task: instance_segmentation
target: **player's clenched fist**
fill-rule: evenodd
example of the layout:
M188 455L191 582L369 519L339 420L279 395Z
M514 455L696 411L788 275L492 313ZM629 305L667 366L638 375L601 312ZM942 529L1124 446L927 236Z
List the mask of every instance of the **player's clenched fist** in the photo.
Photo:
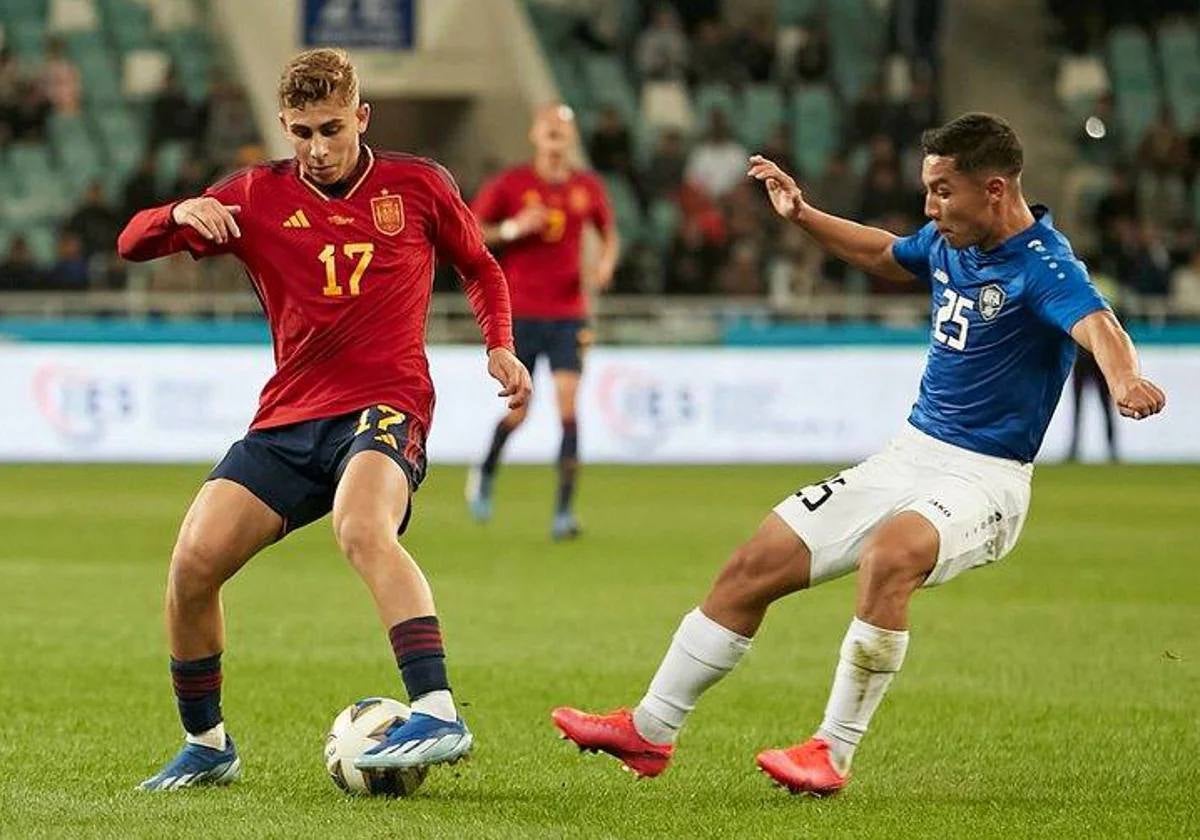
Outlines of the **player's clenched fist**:
M501 384L502 388L498 395L504 397L508 397L508 408L514 410L523 407L529 400L532 389L532 383L530 373L516 356L507 348L493 348L488 355L488 373Z
M1166 396L1162 389L1149 380L1139 376L1118 384L1114 387L1112 395L1121 414L1134 419L1142 419L1161 412L1165 406Z
M764 182L771 202L778 214L792 221L798 221L805 206L801 190L793 178L785 172L775 163L760 155L753 155L749 161L748 176Z
M181 201L172 209L172 220L179 225L192 227L207 239L222 244L234 238L240 238L241 233L234 216L241 210L240 205L226 205L208 195Z

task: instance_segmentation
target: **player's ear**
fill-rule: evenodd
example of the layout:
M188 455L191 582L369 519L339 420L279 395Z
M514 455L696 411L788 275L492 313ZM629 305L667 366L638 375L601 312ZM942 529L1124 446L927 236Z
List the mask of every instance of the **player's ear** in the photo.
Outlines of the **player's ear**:
M984 186L990 200L997 201L1001 200L1005 195L1008 190L1008 184L1007 179L999 175L988 176L985 182Z
M361 102L356 110L356 116L358 131L361 134L365 132L369 123L371 112L371 107L369 103Z
M286 136L287 132L287 123L283 112L282 110L278 112L278 117L281 128Z

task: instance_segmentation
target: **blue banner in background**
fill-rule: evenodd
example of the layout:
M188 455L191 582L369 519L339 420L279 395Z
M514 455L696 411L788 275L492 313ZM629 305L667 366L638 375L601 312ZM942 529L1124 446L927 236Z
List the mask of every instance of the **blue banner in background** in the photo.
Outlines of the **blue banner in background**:
M333 46L349 48L410 49L415 45L414 8L416 0L303 0L303 43L307 46Z

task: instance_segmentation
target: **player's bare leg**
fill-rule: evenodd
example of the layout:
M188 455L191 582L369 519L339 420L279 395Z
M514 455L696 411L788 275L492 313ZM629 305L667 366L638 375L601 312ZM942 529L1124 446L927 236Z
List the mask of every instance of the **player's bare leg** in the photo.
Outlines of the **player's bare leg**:
M721 571L702 607L685 615L643 699L633 712L622 710L606 715L592 715L567 707L556 709L551 718L562 733L583 749L604 751L618 758L629 769L641 776L654 776L666 769L681 727L703 693L732 670L748 649L770 603L809 585L810 551L790 527L772 512L751 539L735 550Z
M528 403L519 408L509 411L497 424L487 453L482 463L478 466L473 466L468 472L465 495L472 516L479 522L487 522L492 516L492 494L495 476L498 469L504 447L512 433L525 421L528 411Z
M912 511L899 514L880 525L869 538L860 554L856 614L844 638L824 718L816 734L805 743L786 749L764 751L758 757L758 765L780 784L795 792L833 794L845 786L854 752L894 676L901 667L908 644L908 606L912 596L933 569L937 560L940 539L933 525L921 515Z
M357 759L359 769L390 769L456 761L469 751L473 739L455 708L446 673L444 647L430 587L411 555L398 543L396 536L408 508L410 491L407 477L397 463L381 452L363 450L351 458L338 485L333 506L333 527L339 547L370 590L381 620L387 631L414 711L408 722L392 731L380 745Z
M555 370L553 376L557 403L562 430L562 435L557 463L558 481L555 512L551 536L556 540L570 539L580 536L580 526L572 510L572 505L579 468L576 400L581 373L573 370Z
M220 594L221 586L255 554L278 538L283 528L283 519L242 485L225 479L212 479L202 486L183 521L171 558L166 598L166 621L171 657L172 680L188 741L183 750L159 772L140 785L145 790L166 790L203 784L224 784L237 778L241 767L233 742L226 736L220 705L221 672L220 659L224 646L224 630Z

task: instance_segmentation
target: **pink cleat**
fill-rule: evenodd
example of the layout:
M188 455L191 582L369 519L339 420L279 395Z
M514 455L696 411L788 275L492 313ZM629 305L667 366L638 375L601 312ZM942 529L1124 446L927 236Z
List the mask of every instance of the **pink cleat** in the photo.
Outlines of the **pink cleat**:
M822 739L811 738L802 744L785 749L773 749L760 752L756 759L759 768L776 783L794 794L808 793L817 796L826 796L838 793L846 784L850 774L842 775L835 770L830 756L828 743Z

